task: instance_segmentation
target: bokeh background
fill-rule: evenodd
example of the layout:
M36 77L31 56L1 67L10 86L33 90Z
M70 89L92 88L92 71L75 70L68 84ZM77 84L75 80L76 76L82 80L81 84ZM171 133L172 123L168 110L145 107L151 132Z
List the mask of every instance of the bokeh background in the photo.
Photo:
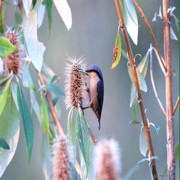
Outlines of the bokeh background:
M41 27L38 32L39 38L46 46L46 50L44 56L44 62L50 66L61 78L59 82L60 87L64 88L64 67L68 56L73 57L84 57L86 61L87 65L96 64L101 67L104 77L105 93L100 132L97 127L97 121L94 113L90 110L86 110L85 115L95 136L99 140L105 138L113 138L117 140L121 148L121 161L122 167L121 178L128 172L128 170L144 157L140 154L139 147L139 141L140 125L129 125L129 121L133 119L132 109L129 108L131 82L127 70L127 61L123 56L120 63L116 69L112 71L110 69L113 58L113 48L115 41L117 31L118 21L114 1L106 0L68 0L70 6L72 11L72 18L73 22L72 27L68 32L54 5L52 12L53 20L51 36L49 36L47 13ZM41 144L42 132L35 117L34 119L35 133L33 150L30 164L28 166L28 161L22 129L19 143L14 157L1 179L4 180L39 180L44 179L41 163ZM147 110L147 116L150 121L162 127L158 136L153 128L150 129L155 154L160 160L156 160L158 173L161 175L166 163L166 124L165 117L160 108L153 93L148 69L146 80L148 89L147 93L142 92L144 105ZM151 25L159 46L161 53L163 54L163 23L159 20L153 23L151 21L155 12L159 10L159 6L161 6L161 1L157 0L145 1L138 1L146 15ZM130 39L134 56L137 52L144 56L152 41L146 26L138 12L139 29L138 46L134 45ZM176 77L173 76L173 102L175 103L179 93L179 41L172 41L172 66L176 71ZM164 78L158 63L154 55L154 60L153 65L155 82L161 101L165 107L165 83ZM148 163L143 163L135 173L131 179L136 180L150 180L150 173ZM14 7L8 6L5 15L5 24L10 27L14 22ZM66 131L67 117L68 112L65 108L64 101L64 97L60 98L61 108L61 123ZM174 120L175 132L175 137L176 143L179 139L179 110L177 110ZM179 0L171 1L171 6L176 6L175 14L179 17ZM179 162L177 158L176 165L176 176L179 177ZM172 25L177 36L179 37L173 20ZM137 121L142 119L138 109ZM122 37L122 48L125 49L124 41ZM137 57L136 62L141 61ZM33 80L37 80L36 75Z

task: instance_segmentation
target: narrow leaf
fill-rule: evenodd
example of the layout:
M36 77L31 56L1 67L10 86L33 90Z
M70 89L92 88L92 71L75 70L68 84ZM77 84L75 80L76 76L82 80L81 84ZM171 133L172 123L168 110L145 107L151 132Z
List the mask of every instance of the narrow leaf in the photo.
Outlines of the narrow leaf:
M153 22L157 21L156 17L157 19L157 13L156 11L152 20L152 22Z
M56 84L50 83L48 85L47 83L44 87L48 89L48 90L53 92L57 94L62 96L63 94L64 96L64 91L58 86Z
M133 105L133 116L135 122L137 118L136 114L137 112L137 100L136 100Z
M146 156L146 153L148 149L148 146L145 134L144 129L142 126L139 139L139 147L140 151L143 156Z
M43 22L45 11L45 6L40 3L38 11L38 30L40 28Z
M132 124L136 124L134 125L139 124L142 122L136 120L132 120L128 123Z
M140 160L140 162L139 160L137 164L139 165L145 162L145 161L149 161L149 159L148 158L144 158Z
M1 177L14 156L17 146L19 139L20 126L19 123L18 111L17 111L15 103L14 103L12 95L10 90L8 95L7 102L3 111L1 115L0 116L0 137L4 139L9 145L9 150L4 149L0 148L0 177Z
M7 57L8 56L17 50L16 46L13 45L8 39L4 37L0 37L0 56L3 57Z
M118 31L115 44L113 51L113 63L111 67L111 70L115 69L119 63L121 58L121 40L119 31Z
M4 33L4 16L5 12L6 4L4 1L1 5L2 7L1 6L0 19L0 32L3 33Z
M27 105L21 88L19 84L17 86L17 97L19 109L23 125L23 128L25 137L26 145L28 156L28 162L30 162L31 155L32 151L33 143L34 133L34 129L33 125L32 118Z
M27 16L29 15L30 10L32 2L32 0L22 0L24 9Z
M52 22L52 8L53 0L45 0L46 8L47 13L48 17L49 31L49 36L51 32Z
M56 7L58 12L67 28L68 31L71 27L72 25L72 17L71 10L68 4L67 0L53 0L54 4Z
M0 138L0 148L2 148L7 150L11 149L10 148L8 144L4 139Z
M4 88L1 94L0 95L0 117L2 113L6 104L7 99L10 92L10 84L12 79L9 79Z
M83 115L81 110L79 110L78 113L76 122L77 124L77 129L76 133L77 135L77 139L79 146L80 149L86 166L87 173L88 175L89 160L89 156L90 142L89 131L88 126L86 120Z
M176 40L177 42L178 39L173 30L171 26L170 28L170 36L172 40Z
M132 107L134 101L137 97L137 93L136 88L134 84L135 83L132 83L131 88L130 101L130 107Z
M71 170L72 174L72 180L79 180L78 175L73 163L70 163Z
M125 22L127 30L129 34L135 45L137 45L138 41L138 20L135 8L133 3L132 0L127 0L125 1L124 2L125 19Z
M149 161L155 160L160 158L156 157L158 156L152 156Z

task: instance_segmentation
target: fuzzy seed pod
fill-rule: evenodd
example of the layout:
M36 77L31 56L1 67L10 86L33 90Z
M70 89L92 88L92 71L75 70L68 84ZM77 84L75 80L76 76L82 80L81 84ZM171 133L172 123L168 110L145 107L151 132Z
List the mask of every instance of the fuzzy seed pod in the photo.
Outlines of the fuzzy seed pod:
M53 169L53 180L71 180L71 170L70 166L69 153L68 148L67 141L66 137L58 137L55 142L54 146L53 155L54 155L52 163Z
M118 178L118 173L119 173L121 169L120 158L120 154L119 147L116 141L114 140L103 140L96 145L95 150L95 163L94 168L96 172L96 176L97 180L117 180Z
M78 108L81 104L83 100L84 96L85 98L87 93L86 88L85 75L84 70L85 72L85 66L82 59L69 59L69 61L70 63L66 65L65 72L66 77L65 92L65 102L67 110L70 107L74 107Z
M17 50L9 56L5 58L5 60L7 68L9 74L12 73L16 75L20 75L20 74L22 71L22 53L23 55L22 45L20 43L20 37L19 33L15 30L7 32L6 36L13 45L17 47Z

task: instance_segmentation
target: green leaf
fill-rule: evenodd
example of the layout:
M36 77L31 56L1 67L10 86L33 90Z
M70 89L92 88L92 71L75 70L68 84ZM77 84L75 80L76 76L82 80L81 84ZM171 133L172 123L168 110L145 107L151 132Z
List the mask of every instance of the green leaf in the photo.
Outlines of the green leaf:
M10 92L10 88L11 80L13 79L9 79L4 88L1 94L0 95L0 117L2 113L6 104L7 99Z
M172 71L173 76L176 76L176 70L174 68Z
M43 135L41 145L41 159L43 171L44 175L46 180L50 180L51 170L51 158L50 145L49 138L48 134L44 131L43 130Z
M8 144L4 139L0 138L0 148L2 148L7 150L11 149L10 148Z
M50 91L51 91L57 94L62 96L63 94L64 96L64 91L58 86L56 84L50 83L48 84L47 84L44 86L42 87L44 87Z
M147 87L146 82L141 72L140 73L138 69L135 71L137 71L137 75L140 88L142 91L147 92Z
M43 126L45 130L48 134L50 138L52 138L51 135L50 131L49 120L48 109L46 103L42 94L41 95L41 118Z
M26 145L28 156L28 162L30 162L31 155L33 146L34 130L31 114L30 113L27 105L21 88L19 84L17 86L17 97L19 109L23 125L23 128L25 137Z
M137 125L135 124L140 124L141 122L136 120L132 120L128 123L132 124Z
M76 123L74 121L73 116L74 112L74 108L70 108L72 109L69 111L68 117L67 128L68 132L68 136L72 144L72 145L76 145Z
M156 157L158 156L152 156L149 161L155 160L160 158Z
M40 42L38 41L37 30L37 15L36 8L32 10L31 10L27 18L26 16L23 21L24 38L25 40L28 53L34 67L40 72L42 67L43 59L43 55L45 50L45 46Z
M4 33L4 16L5 12L6 4L4 1L1 5L2 7L1 6L0 20L0 32L3 33Z
M138 20L135 8L132 0L127 0L122 2L124 2L125 21L125 25L126 24L127 31L129 34L135 45L137 45L138 41Z
M25 63L25 65L22 80L23 78L23 86L27 88L29 88L35 90L35 88L31 75L29 71L29 66L28 68L29 64L27 63Z
M135 87L134 83L132 83L131 88L130 101L130 107L132 107L134 101L137 97L136 87Z
M17 10L15 13L15 20L16 24L21 24L22 22L22 18L19 12Z
M140 162L139 160L137 164L139 165L145 162L145 161L149 161L149 159L148 158L144 158L140 160Z
M177 158L179 155L179 140L175 147L175 157Z
M58 101L61 96L59 95L57 96L52 100L53 106L55 106L56 105Z
M7 57L8 56L17 50L16 46L13 45L8 39L4 37L0 37L0 56L3 57Z
M173 13L173 15L175 22L178 33L179 31L179 21L175 15Z
M115 44L113 52L113 63L111 67L111 70L115 69L119 63L121 58L121 40L119 30L118 31Z
M53 0L54 4L57 9L58 12L67 28L68 31L71 27L72 25L72 15L71 10L68 4L67 0Z
M52 8L53 0L44 0L46 5L46 9L48 17L49 31L49 36L51 34L52 20Z
M80 149L86 166L87 174L88 175L89 159L90 140L89 133L89 129L85 118L83 114L82 113L81 109L79 109L76 122L77 124L76 131L77 139L79 146Z
M0 116L0 137L4 139L9 145L9 150L4 149L0 148L0 176L1 178L3 174L7 167L11 161L15 153L19 139L20 127L19 122L18 111L17 111L15 103L14 103L11 91L9 91L6 104L2 113Z
M71 171L72 176L72 180L79 180L78 175L73 163L70 163Z
M143 156L146 156L146 153L148 149L148 146L145 134L144 129L142 126L139 139L139 147L140 151Z
M178 39L173 30L171 26L170 28L170 37L172 40L176 40L177 42Z
M135 122L137 118L136 112L137 114L137 100L136 100L133 105L133 116Z

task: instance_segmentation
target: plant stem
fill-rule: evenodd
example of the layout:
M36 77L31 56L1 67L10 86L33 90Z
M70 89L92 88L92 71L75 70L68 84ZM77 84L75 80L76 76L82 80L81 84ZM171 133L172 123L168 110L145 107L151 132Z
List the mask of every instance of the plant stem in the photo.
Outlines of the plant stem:
M153 62L152 51L150 51L150 76L153 89L155 96L161 108L161 109L165 116L166 116L166 112L158 96L158 95L155 84L153 74L153 67L152 62L153 64L152 60Z
M133 74L133 80L136 87L136 90L138 94L138 100L140 108L142 118L145 132L146 138L147 140L150 157L154 156L154 152L152 144L151 136L150 135L149 128L146 116L144 109L141 93L138 80L137 75L133 58L130 45L128 38L127 32L125 26L124 21L120 7L119 2L119 0L115 0L115 4L116 6L117 12L120 22L121 28L124 38L128 54L130 66L131 66L132 76ZM153 177L156 180L158 180L158 176L156 168L155 160L152 160L150 163L151 168Z
M167 141L167 159L168 175L168 179L170 180L174 180L175 178L175 154L174 145L175 147L174 139L175 141L174 132L174 120L172 115L173 113L172 91L172 79L171 60L171 52L170 33L170 17L168 13L167 13L169 6L169 0L163 0L162 3L163 1L162 7L163 5L163 12L164 32L164 54L167 70L166 74L165 74L166 102L166 109L167 117L166 115Z
M48 104L52 115L53 119L58 131L61 136L65 136L64 130L63 129L58 119L58 116L56 111L53 105L52 100L50 96L50 94L48 90L46 88L44 93ZM75 163L75 167L80 178L82 179L82 174L81 169L77 161ZM45 86L45 81L43 75L40 73L38 74L40 82L42 86Z
M134 3L136 7L140 13L146 24L149 30L150 34L152 38L156 49L162 65L164 67L165 73L167 71L166 64L165 66L163 59L162 61L162 57L159 50L155 37L153 33L150 25L144 13L136 1L137 0L133 0Z
M173 116L174 116L176 111L179 104L179 96L178 98L175 105L172 115Z

